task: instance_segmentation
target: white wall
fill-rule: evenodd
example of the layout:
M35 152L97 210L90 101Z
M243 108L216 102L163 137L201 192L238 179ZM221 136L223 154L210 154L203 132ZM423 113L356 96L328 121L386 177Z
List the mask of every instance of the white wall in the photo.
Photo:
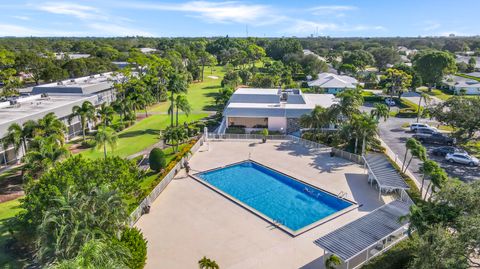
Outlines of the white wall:
M281 130L285 132L286 130L287 121L286 118L282 117L269 117L268 120L268 129L274 131L281 131Z
M459 87L455 87L455 91L458 95L459 94L461 93L461 89L465 89L466 90L465 94L468 95L479 95L480 93L480 88L476 87L471 87L465 88Z

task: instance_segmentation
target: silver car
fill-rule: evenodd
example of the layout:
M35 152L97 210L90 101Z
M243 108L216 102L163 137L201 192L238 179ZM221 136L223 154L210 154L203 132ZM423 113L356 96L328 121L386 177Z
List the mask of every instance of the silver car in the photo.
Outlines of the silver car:
M466 153L448 153L445 158L446 158L446 160L452 163L457 162L455 163L467 164L471 166L478 166L479 164L479 159Z

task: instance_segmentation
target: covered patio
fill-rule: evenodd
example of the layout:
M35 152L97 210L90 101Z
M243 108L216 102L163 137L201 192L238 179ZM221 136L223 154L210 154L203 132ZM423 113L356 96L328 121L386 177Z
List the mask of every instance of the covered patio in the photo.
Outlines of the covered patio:
M406 237L407 235L408 222L400 217L407 215L411 204L410 200L407 201L395 200L348 224L315 240L314 243L318 246L324 249L324 261L329 255L337 255L343 262L342 268L350 269L351 268L358 268L372 258L387 250Z

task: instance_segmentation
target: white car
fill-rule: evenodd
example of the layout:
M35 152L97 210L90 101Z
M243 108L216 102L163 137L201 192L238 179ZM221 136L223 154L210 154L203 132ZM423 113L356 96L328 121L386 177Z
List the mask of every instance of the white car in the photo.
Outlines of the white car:
M385 101L385 103L389 106L395 106L396 104L394 100L390 98L386 98Z
M480 161L476 157L472 156L471 156L467 153L448 153L445 157L447 161L448 161L452 163L456 162L457 163L467 164L470 166L478 166Z
M413 133L414 132L418 129L429 129L433 131L438 132L438 129L435 127L433 127L425 123L413 123L411 124L410 125L410 129Z

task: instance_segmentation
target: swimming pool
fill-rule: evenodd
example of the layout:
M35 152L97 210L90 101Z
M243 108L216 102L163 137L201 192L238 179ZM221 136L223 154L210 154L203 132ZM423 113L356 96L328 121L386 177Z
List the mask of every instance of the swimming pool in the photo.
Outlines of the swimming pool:
M334 195L288 176L253 161L246 161L235 164L199 173L194 176L222 194L268 220L274 222L291 234L296 235L317 225L328 217L351 208L355 203L338 198Z

